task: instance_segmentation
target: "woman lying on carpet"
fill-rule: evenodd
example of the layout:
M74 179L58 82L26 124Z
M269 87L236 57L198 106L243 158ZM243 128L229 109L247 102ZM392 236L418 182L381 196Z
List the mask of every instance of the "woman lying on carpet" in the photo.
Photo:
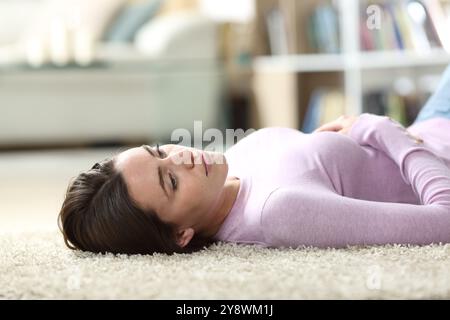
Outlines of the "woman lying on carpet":
M257 244L267 247L296 247L300 246L343 247L350 245L413 244L450 243L450 65L444 74L439 87L426 104L413 125L406 129L388 117L365 114L355 117L342 117L321 127L311 134L285 128L267 128L256 131L238 142L223 155L175 145L156 147L145 146L129 149L96 165L90 170L79 175L69 186L60 214L60 225L66 243L70 248L91 251L136 254L193 252L217 241ZM190 159L180 163L179 159Z

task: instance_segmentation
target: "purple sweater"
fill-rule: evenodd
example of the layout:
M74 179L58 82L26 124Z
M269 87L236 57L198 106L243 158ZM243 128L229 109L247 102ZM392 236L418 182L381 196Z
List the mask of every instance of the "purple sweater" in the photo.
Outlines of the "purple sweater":
M331 132L307 134L289 128L267 128L256 131L240 141L225 153L229 166L229 176L240 177L241 185L235 203L214 239L229 242L258 244L267 247L294 247L303 246L330 247L395 243L400 244L424 244L450 242L450 119L436 118L420 122L408 128L409 132L422 138L425 144L417 144L402 126L386 117L362 114L352 127L348 135Z

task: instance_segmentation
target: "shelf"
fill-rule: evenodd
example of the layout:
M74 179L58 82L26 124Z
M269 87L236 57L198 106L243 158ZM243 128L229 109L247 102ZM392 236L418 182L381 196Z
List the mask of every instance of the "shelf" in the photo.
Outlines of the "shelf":
M339 71L344 71L345 69L344 57L340 54L300 54L300 55L266 56L258 57L254 59L254 68L259 71L269 71L300 72L316 72Z
M352 69L359 69L363 70L368 69L393 68L416 67L424 66L443 65L450 63L450 53L440 49L422 53L409 51L391 51L361 52L354 54L308 54L277 56L265 56L255 58L253 66L258 71L281 72L321 72L344 71Z
M444 50L440 49L438 50L432 50L428 52L421 52L421 53L409 51L365 52L361 54L361 59L360 61L361 69L388 68L418 67L425 66L444 65L450 63L450 54Z

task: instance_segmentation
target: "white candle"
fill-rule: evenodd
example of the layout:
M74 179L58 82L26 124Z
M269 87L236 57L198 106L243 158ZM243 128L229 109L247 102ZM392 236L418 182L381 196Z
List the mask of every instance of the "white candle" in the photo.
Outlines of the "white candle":
M76 62L80 65L85 66L90 64L94 59L94 47L95 47L92 33L87 30L83 28L80 28L74 31L74 46L73 44L74 52L74 58Z
M51 24L50 31L50 39L49 44L51 61L55 64L59 66L63 66L69 63L70 59L70 51L68 37L68 32L66 24L63 18L58 17L53 19Z
M45 44L43 40L39 37L35 36L36 37L30 37L27 41L25 45L25 52L26 60L30 66L37 68L42 66L46 62L47 58Z

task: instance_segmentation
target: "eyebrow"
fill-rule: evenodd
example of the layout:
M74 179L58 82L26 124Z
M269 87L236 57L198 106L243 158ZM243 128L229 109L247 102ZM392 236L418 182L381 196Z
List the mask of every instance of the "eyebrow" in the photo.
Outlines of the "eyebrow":
M167 190L166 190L164 181L161 168L159 165L157 170L158 174L159 180L160 185L166 196L167 198L168 196ZM147 145L142 145L142 149L143 148L151 155L156 158L156 155L155 155L153 150Z

